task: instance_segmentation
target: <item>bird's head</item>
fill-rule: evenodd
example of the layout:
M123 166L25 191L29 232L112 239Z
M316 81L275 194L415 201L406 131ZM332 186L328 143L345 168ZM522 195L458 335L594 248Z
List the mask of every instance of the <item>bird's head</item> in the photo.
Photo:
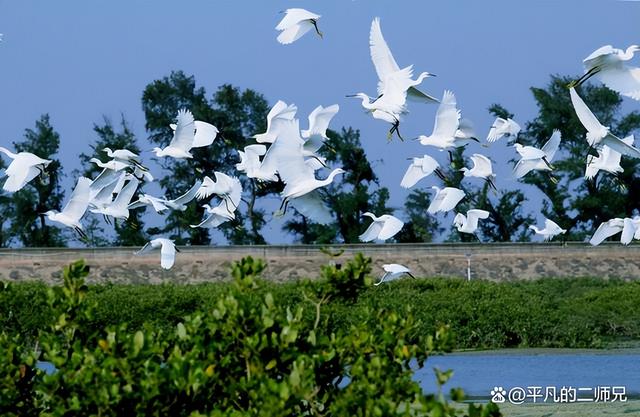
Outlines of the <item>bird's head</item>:
M113 152L111 148L107 147L103 148L102 150L107 153L107 155L111 156Z
M47 211L40 214L42 214L46 216L50 219L52 219L57 213L57 211L53 210L49 210Z

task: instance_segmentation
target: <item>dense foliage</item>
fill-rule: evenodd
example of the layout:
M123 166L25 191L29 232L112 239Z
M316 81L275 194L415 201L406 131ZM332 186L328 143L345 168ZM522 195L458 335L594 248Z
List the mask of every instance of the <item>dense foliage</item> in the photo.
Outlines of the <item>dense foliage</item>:
M95 296L111 291L93 292L83 283L89 269L81 260L64 269L64 285L46 289L47 317L38 331L36 348L26 338L10 334L11 326L4 325L0 334L0 414L4 416L192 416L438 416L500 416L494 404L482 406L457 403L465 395L458 389L451 389L451 403L441 395L424 394L418 383L412 379L413 369L423 366L430 352L452 349L451 332L444 325L430 333L421 332L421 323L409 308L390 310L361 306L360 320L338 326L331 324L333 315L340 312L327 307L336 294L335 283L367 282L370 261L360 256L344 267L328 266L324 274L332 278L310 288L298 288L306 302L291 303L290 292L276 292L256 276L265 268L265 263L246 258L232 266L232 282L216 288L217 292L187 316L163 322L148 320L148 314L134 315L141 323L125 319L105 326L99 310L115 305ZM37 360L45 360L56 368L47 374L35 366ZM366 288L362 286L348 298L355 302L365 296ZM19 287L1 285L3 298ZM437 378L440 386L446 383L449 373L443 371Z

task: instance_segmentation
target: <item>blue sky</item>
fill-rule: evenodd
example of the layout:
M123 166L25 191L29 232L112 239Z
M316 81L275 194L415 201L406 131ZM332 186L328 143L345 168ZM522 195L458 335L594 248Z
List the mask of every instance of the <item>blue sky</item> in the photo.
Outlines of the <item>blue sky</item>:
M298 104L301 125L306 126L306 116L316 105L340 104L341 109L331 127L352 126L361 130L364 146L384 185L390 187L393 205L400 208L407 193L398 186L408 157L429 153L444 162L447 156L413 143L386 142L387 125L364 114L358 101L345 98L345 94L362 91L374 95L377 78L369 57L368 36L372 18L379 15L384 36L401 68L413 63L416 72L429 71L439 76L422 82L422 89L440 97L445 88L454 91L464 116L473 121L480 136L485 137L493 120L486 110L491 103L502 103L523 124L537 113L528 87L546 85L550 74L581 74L581 60L595 49L608 43L621 48L639 42L640 3L615 1L473 1L287 1L127 1L91 2L72 0L62 2L42 1L0 1L0 32L5 35L0 47L0 118L3 127L0 143L5 146L21 139L25 128L32 126L42 113L49 113L54 126L61 136L61 159L68 174L77 166L77 154L87 150L95 137L91 127L105 116L117 121L123 112L139 138L146 138L140 99L144 85L177 69L192 75L210 94L224 82L263 93L271 104L280 99ZM282 16L278 12L289 7L303 7L322 15L319 25L325 36L322 40L311 33L289 46L278 45L274 28ZM431 132L436 106L413 104L401 130L407 138ZM488 153L497 164L497 172L507 172L512 151L501 144L488 150L477 147L467 151ZM498 186L512 187L517 184L499 181ZM422 181L422 187L436 184L435 180ZM273 233L273 242L286 239ZM70 188L74 179L69 175L66 185Z

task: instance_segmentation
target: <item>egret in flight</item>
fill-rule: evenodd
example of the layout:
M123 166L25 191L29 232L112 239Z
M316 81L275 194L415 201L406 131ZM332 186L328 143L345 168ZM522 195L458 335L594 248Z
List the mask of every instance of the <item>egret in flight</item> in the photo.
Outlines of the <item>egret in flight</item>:
M587 163L585 171L585 179L593 179L599 171L609 172L615 176L624 171L620 164L621 158L621 154L608 146L605 145L598 149L598 156L590 155L587 156ZM634 142L634 136L632 135L621 140L628 145L632 146Z
M640 217L636 217L634 218L614 218L600 224L596 231L589 242L592 245L596 246L606 239L622 231L620 241L622 244L627 245L634 239L640 239Z
M535 154L540 157L532 158L530 154L528 158L521 158L515 166L512 174L514 178L521 178L533 170L544 171L552 171L551 161L552 161L559 147L561 140L561 132L558 130L554 130L552 135L548 141L543 146L540 153ZM550 177L554 182L558 182L554 177Z
M272 107L267 115L267 128L266 132L252 136L258 143L273 143L277 137L282 123L293 120L297 111L297 107L293 104L288 105L279 99L273 107Z
M580 121L587 131L586 138L590 147L594 148L598 148L604 144L615 150L623 155L629 156L635 158L640 158L640 150L627 144L623 140L612 134L608 128L602 125L577 93L574 88L570 88L570 96L577 116Z
M276 30L281 31L277 38L278 42L282 44L290 44L300 38L310 30L313 28L321 39L323 35L318 28L317 21L321 16L301 8L292 8L285 10L285 17L276 25Z
M373 221L363 234L359 235L359 239L364 242L368 242L376 240L380 240L384 241L389 239L396 235L402 228L404 224L401 220L391 215L385 214L378 217L369 212L365 212L363 216L371 217Z
M150 252L152 250L160 248L161 256L161 267L167 270L171 268L174 264L175 260L176 252L179 252L175 245L173 240L168 239L164 238L157 238L152 240L143 246L139 251L135 252L135 255L139 255Z
M510 118L505 119L501 117L497 117L494 122L491 128L487 137L487 142L494 142L505 136L509 139L516 139L521 129L520 125L516 122Z
M435 172L438 177L444 180L444 174L440 171L438 162L429 155L425 155L419 159L418 157L410 158L412 162L406 171L401 181L401 187L406 188L410 188L423 178Z
M415 276L412 275L410 269L405 266L398 264L385 264L382 266L385 273L377 283L374 283L375 287L379 285L386 281L386 282L398 279L400 277L405 274L415 279Z
M561 228L558 224L551 220L545 218L544 227L543 229L539 229L534 225L530 225L529 229L533 230L535 234L542 235L545 241L549 241L554 237L559 234L565 234L567 230Z
M490 214L488 211L477 209L467 210L467 216L461 213L457 213L454 219L453 224L459 232L464 233L475 234L478 228L479 219L487 219Z
M3 175L8 177L3 186L4 191L15 192L21 189L28 183L40 174L44 173L46 168L52 161L41 158L29 152L24 152L14 153L3 147L0 147L0 151L13 160L5 170Z
M440 212L444 212L452 210L465 196L465 192L460 189L452 187L445 187L443 190L436 186L432 186L436 193L427 210L428 213L433 214Z
M640 100L640 68L627 65L626 62L632 59L635 53L640 51L640 45L631 45L625 50L614 48L609 44L598 49L583 60L585 70L585 74L579 79L571 83L569 87L574 87L584 82L591 77L595 76L609 88L623 95L636 100Z
M178 159L191 158L194 156L189 152L192 148L208 146L214 141L217 135L218 131L213 125L200 121L196 122L192 113L186 109L180 109L177 115L177 123L170 126L174 133L173 137L169 145L164 148L155 147L153 151L157 157L164 157L168 156Z
M493 180L497 176L493 173L491 160L487 157L481 154L475 153L471 157L474 166L470 169L464 167L459 170L463 172L464 177L475 177L484 179L494 190L498 190L497 189Z
M82 237L85 239L86 235L83 230L83 227L80 221L88 208L90 196L90 185L92 180L84 177L80 177L67 203L61 212L50 210L44 213L50 221L56 222L72 228Z

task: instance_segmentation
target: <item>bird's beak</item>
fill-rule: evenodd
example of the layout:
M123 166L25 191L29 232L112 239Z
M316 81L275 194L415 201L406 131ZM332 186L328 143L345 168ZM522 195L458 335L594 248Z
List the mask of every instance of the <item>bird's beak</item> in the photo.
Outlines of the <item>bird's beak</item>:
M348 94L350 95L345 95L345 97L350 98L356 97L356 94Z
M175 247L176 252L180 253L182 251L177 247Z

